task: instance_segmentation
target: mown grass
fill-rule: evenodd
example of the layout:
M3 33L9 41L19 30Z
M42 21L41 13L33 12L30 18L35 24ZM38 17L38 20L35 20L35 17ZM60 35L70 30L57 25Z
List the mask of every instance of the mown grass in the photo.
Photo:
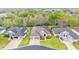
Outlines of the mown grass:
M41 45L53 48L58 49L62 49L66 50L67 48L67 47L64 43L60 42L59 38L55 36L52 36L50 39L44 40L40 42L41 44Z
M28 27L27 34L26 32L26 37L22 40L18 47L20 48L28 45L30 40L30 35L32 28L33 27Z
M0 35L0 49L4 48L4 47L11 41L7 39L10 38L3 35Z
M73 42L73 46L77 49L79 50L79 42L75 42L75 45Z

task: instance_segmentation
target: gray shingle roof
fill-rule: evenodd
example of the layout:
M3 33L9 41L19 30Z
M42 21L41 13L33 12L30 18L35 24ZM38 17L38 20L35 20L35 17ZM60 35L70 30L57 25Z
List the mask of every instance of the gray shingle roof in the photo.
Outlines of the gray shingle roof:
M56 33L54 34L59 34L64 31L66 31L66 28L55 28L51 30L53 31L52 32Z
M43 31L47 33L48 34L50 34L50 31L49 31L47 26L36 26L38 27L33 27L32 29L31 36L40 36L40 32Z
M75 30L78 32L79 32L79 27L74 29Z
M54 32L56 34L60 34L60 33L65 31L69 32L69 35L73 37L75 39L79 39L79 36L71 30L64 28L56 28L52 29L52 34Z
M41 35L37 32L37 28L35 27L33 27L31 33L30 37L31 36L38 36Z
M24 36L26 34L24 33L26 30L26 28L22 27L10 27L12 28L8 28L5 32L5 34L8 34L16 37L20 36Z

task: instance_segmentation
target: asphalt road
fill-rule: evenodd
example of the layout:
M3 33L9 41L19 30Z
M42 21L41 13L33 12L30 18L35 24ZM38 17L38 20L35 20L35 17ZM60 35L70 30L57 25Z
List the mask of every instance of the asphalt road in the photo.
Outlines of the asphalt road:
M44 46L36 45L30 45L32 46L27 46L22 48L12 49L15 50L55 50L57 49L49 48Z

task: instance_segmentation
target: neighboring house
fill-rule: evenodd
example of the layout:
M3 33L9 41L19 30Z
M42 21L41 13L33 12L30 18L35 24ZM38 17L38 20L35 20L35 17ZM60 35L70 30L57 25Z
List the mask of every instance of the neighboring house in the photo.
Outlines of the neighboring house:
M32 30L30 37L30 39L40 39L40 36L47 37L47 36L51 36L51 34L47 26L36 26L38 27L33 27Z
M77 27L75 28L73 29L79 33L79 27Z
M26 28L22 27L13 27L6 29L7 30L3 33L6 35L10 36L12 38L10 39L18 38L16 39L20 38L24 38L26 35L26 31L27 33Z
M66 38L70 41L71 39L74 40L72 39L76 40L79 40L79 35L78 35L71 30L64 28L55 28L51 30L53 31L52 32L53 34L63 38L67 37ZM69 38L70 38L70 39L69 40Z

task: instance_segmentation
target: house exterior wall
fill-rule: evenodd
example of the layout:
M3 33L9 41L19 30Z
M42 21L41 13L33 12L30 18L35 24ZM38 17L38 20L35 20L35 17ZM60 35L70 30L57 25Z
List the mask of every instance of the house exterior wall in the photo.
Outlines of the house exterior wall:
M26 37L26 33L24 36L18 36L17 39L24 39ZM13 39L15 39L15 36L12 36Z
M38 40L36 39L40 40L40 36L30 36L30 40L34 40L32 39Z

